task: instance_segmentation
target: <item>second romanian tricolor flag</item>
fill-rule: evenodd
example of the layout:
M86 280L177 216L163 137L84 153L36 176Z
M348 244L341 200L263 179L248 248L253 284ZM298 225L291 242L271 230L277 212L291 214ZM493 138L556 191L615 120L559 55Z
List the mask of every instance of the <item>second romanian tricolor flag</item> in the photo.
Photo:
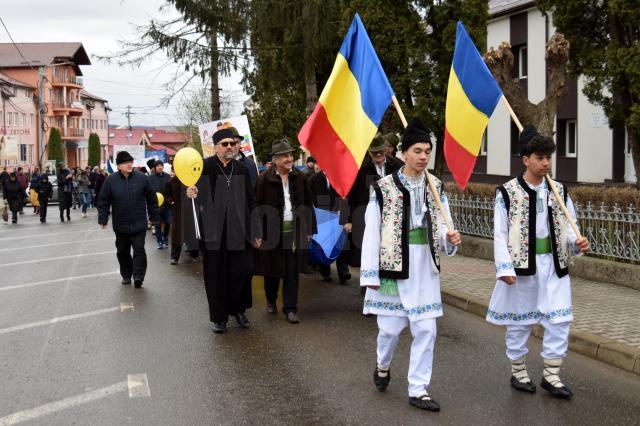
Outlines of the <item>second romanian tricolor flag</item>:
M452 66L449 79L445 118L445 136L444 151L447 165L458 185L464 190L472 173L481 144L483 135L490 117L503 94L464 27L462 23L458 22L455 48Z
M356 14L339 51L331 74L312 114L304 124L298 135L299 142L315 156L320 166L339 195L344 198L349 193L371 141L375 135L380 122L394 95L389 82L358 14Z

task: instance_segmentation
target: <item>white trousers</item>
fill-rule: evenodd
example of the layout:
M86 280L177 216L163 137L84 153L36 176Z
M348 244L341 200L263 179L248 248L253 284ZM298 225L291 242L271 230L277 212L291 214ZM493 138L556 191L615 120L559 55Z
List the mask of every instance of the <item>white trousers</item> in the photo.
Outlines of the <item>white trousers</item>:
M406 317L377 315L377 320L379 331L377 342L377 363L380 368L389 368L402 331L409 324L413 340L411 346L408 376L408 392L410 397L417 397L426 393L432 374L433 354L436 335L436 318L431 318L415 321L411 321Z
M565 322L553 324L543 318L540 323L544 327L543 348L541 355L543 359L558 359L564 357L568 348L568 339L570 327L570 322ZM517 360L524 356L528 353L527 342L534 325L507 325L506 338L506 344L507 348L506 352L507 356L510 360Z

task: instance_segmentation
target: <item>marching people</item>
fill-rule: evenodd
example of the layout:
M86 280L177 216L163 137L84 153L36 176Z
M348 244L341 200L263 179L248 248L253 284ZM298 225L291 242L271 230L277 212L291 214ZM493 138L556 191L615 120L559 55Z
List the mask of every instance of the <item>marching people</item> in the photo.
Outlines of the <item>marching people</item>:
M339 212L341 207L341 199L329 181L327 177L318 165L316 165L316 173L309 179L309 186L313 199L313 204L316 208L335 212ZM343 248L340 254L336 260L336 264L339 282L341 284L345 284L351 277L348 265L348 251ZM330 265L319 265L320 272L324 280L328 282L332 282Z
M297 307L299 274L303 269L307 258L307 246L313 234L317 232L311 194L308 187L306 176L294 168L292 154L295 150L285 138L273 143L271 154L274 166L259 175L256 184L256 198L263 226L262 233L264 240L258 256L258 274L264 275L264 286L267 303L267 313L276 314L279 283L282 278L283 307L282 311L290 324L298 323Z
M33 210L33 214L38 214L40 209L38 198L38 186L40 181L40 177L39 168L36 167L31 177L29 185L30 191L29 198L32 204Z
M88 174L86 170L82 170L79 175L77 179L77 190L78 194L81 204L81 217L85 218L87 215L86 213L91 203L91 197L90 180Z
M171 208L165 204L159 207L159 219L155 223L155 233L157 244L157 248L161 249L169 247L169 237L171 222ZM153 190L157 193L163 194L165 191L165 187L171 178L168 174L164 172L164 166L161 160L149 160L153 161L150 174L147 177Z
M12 223L17 224L19 214L22 203L24 191L19 181L15 172L11 172L8 179L4 182L3 195L4 204L8 206L12 214Z
M164 195L165 199L165 203L171 210L171 220L170 235L171 243L170 264L177 265L179 261L184 243L183 232L183 223L182 200L185 189L178 177L173 175L165 187ZM190 249L187 247L188 252L193 260L199 256L199 251L196 249Z
M379 391L385 391L391 379L390 365L400 334L405 327L409 326L413 337L408 376L409 405L431 411L439 411L439 405L428 392L432 372L433 354L436 336L436 318L442 316L442 307L439 279L441 250L452 256L461 241L459 231L448 231L443 215L436 206L435 197L440 197L446 216L451 217L448 204L441 181L434 177L430 177L438 193L433 195L425 175L432 148L429 133L419 119L415 118L409 122L402 139L402 148L406 163L401 169L381 179L372 185L371 196L366 211L361 266L361 286L367 287L363 313L376 315L379 331L377 339L377 361L373 376L374 384Z
M403 163L399 159L385 155L386 149L386 143L380 134L377 134L368 149L368 153L365 157L359 170L355 181L346 199L347 202L342 204L340 223L342 224L349 237L349 264L354 267L359 267L360 265L362 243L365 225L364 221L365 211L369 202L369 192L371 184L381 178L392 174L399 170Z
M22 192L20 196L20 201L19 214L24 214L23 208L27 197L26 190L28 186L29 180L27 175L23 171L23 167L18 167L16 175L18 183L22 189Z
M47 173L40 174L40 181L37 188L37 195L40 208L39 207L40 221L42 223L46 223L47 210L49 201L53 195L53 187L48 178Z
M252 217L256 204L248 170L243 164L234 159L234 147L238 144L231 129L222 128L212 135L216 155L204 160L202 177L199 182L200 188L194 186L187 188L187 196L192 199L197 197L200 205L202 228L200 229L202 236L203 272L210 317L214 333L223 333L227 331L228 316L233 316L241 328L250 328L250 323L245 314L246 304L244 297L244 285L247 275L252 273L254 266L249 244L258 249L261 242L260 231Z
M533 393L536 389L526 370L527 342L534 325L540 323L544 329L543 350L541 354L544 364L541 386L555 398L570 399L573 392L560 380L559 371L568 347L570 323L573 319L568 264L570 255L580 255L590 250L586 237L578 238L564 216L560 204L544 178L550 171L552 155L556 148L552 139L539 134L533 126L525 126L519 140L519 151L526 169L523 174L499 187L496 193L494 212L494 252L497 279L486 318L491 323L506 326L506 354L511 364L511 385L517 390ZM575 210L564 186L556 181L555 185L571 216L575 220Z
M117 238L115 242L123 285L130 285L133 278L135 288L142 288L147 268L147 260L144 246L147 227L147 211L153 223L158 219L158 203L156 194L145 175L133 169L133 157L126 151L119 151L116 157L118 171L110 175L105 181L99 193L98 202L98 223L102 229L106 229L110 213L112 220L112 226ZM130 254L133 248L133 256Z
M65 221L64 216L65 210L67 219L70 222L70 212L73 202L73 176L71 170L66 168L61 167L57 177L58 189L58 199L61 223Z

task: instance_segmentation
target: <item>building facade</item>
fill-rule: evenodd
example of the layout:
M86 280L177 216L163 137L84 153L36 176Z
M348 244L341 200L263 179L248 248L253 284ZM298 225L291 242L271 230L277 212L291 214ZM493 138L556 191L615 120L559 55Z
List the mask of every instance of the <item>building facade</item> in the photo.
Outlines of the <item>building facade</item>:
M0 72L0 167L6 167L9 171L21 166L26 170L33 169L38 163L38 152L37 145L38 141L37 128L37 109L33 99L34 93L34 88L25 83L10 77Z
M19 52L12 43L0 43L0 73L25 86L22 90L28 91L34 111L34 120L29 119L29 133L35 135L36 141L33 145L34 156L21 165L35 167L42 157L47 158L46 146L52 127L59 129L62 138L66 165L70 167L83 167L87 165L88 153L88 140L90 133L97 133L100 138L102 163L106 162L108 135L108 114L110 110L107 101L85 91L80 66L91 64L87 54L81 43L18 43ZM42 121L45 131L45 137L40 141L40 129ZM43 104L43 115L39 114L39 107L41 99Z
M625 129L621 128L611 129L603 109L589 102L583 92L584 78L569 78L569 92L559 105L555 124L557 151L553 159L553 174L555 178L568 183L592 183L635 182L635 175ZM514 57L514 77L519 78L526 91L531 102L536 103L544 99L546 91L546 72L545 51L546 43L555 32L552 14L543 15L535 6L535 1L511 0L491 0L489 4L490 19L488 23L487 46L497 48L503 40L510 43ZM504 105L499 103L489 122L485 141L480 152L472 180L494 182L519 174L522 170L522 162L517 152L518 131Z

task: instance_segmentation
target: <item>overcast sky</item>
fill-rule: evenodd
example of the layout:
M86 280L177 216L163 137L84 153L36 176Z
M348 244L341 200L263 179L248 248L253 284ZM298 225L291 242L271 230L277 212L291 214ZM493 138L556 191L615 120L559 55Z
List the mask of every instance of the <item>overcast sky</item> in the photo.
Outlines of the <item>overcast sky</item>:
M161 12L160 8L167 3L163 0L0 0L0 15L16 43L25 42L81 42L90 58L93 65L82 66L85 90L108 100L111 107L110 124L126 124L126 118L123 114L127 105L132 105L132 125L173 125L182 124L176 109L180 99L174 99L168 108L156 107L167 92L163 87L164 83L172 80L176 70L173 66L157 71L167 60L161 55L145 63L139 68L134 70L104 63L93 56L113 54L119 51L118 39L135 40L134 24L146 24L153 18L164 19L177 16L177 11L169 9ZM236 75L221 81L223 91L233 102L232 109L234 114L242 111L242 102L246 99L239 84L240 76ZM8 43L11 39L0 25L0 43Z

